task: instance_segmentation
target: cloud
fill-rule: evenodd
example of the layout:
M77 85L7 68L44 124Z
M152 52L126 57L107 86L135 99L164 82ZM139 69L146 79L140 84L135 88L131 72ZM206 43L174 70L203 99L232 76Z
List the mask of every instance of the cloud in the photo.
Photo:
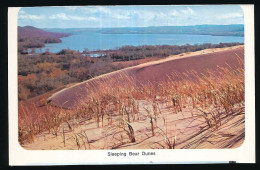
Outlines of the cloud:
M173 10L161 12L148 10L144 10L140 11L133 11L132 14L133 15L137 17L137 18L141 20L152 21L152 20L163 21L172 20L174 17L179 16L180 16L180 12L176 11L178 10Z
M175 10L173 10L169 12L169 16L178 16L179 14L179 12Z
M81 8L77 6L67 6L66 8L70 10L75 10Z
M131 17L131 12L126 10L120 10L116 9L110 10L112 9L107 7L103 7L99 6L101 7L97 7L90 9L92 8L85 9L90 13L96 13L96 14L98 13L102 15L116 19L130 19Z
M107 13L107 15L113 18L118 19L130 19L132 16L131 11L121 10L116 10L110 13Z
M95 14L100 13L107 14L111 14L111 12L109 8L108 7L98 6L67 6L66 9L68 9L70 11L77 11L75 10L83 12L87 14Z
M111 14L111 12L109 8L101 6L90 6L86 7L68 7L68 9L73 10L77 10L75 9L81 10L85 13L90 14L95 14L100 13L107 14Z
M186 7L188 8L180 11L186 15L193 15L195 13L190 7Z
M111 14L111 10L109 8L105 7L97 7L97 8L99 11L100 12L104 14ZM92 9L93 11L95 10L93 9Z
M219 19L225 19L238 18L243 17L243 14L239 13L229 13L227 14L222 15L216 17Z
M23 11L24 12L20 11L21 12L23 13L19 13L18 19L19 17L19 19L23 19L38 20L43 19L46 17L42 15L33 15L27 14Z
M138 19L145 20L153 20L155 17L155 12L142 10L143 11L134 11L136 10L132 11L132 15L138 18Z
M49 18L52 19L59 19L66 20L70 20L65 13L58 13L60 14L55 14L50 16Z
M21 11L23 10L19 11L19 14L25 14L25 11Z
M70 16L69 19L71 20L84 21L82 20L90 21L94 21L98 19L94 17L84 17L74 16Z
M55 14L50 16L49 18L51 19L55 19L68 20L84 21L83 20L89 21L93 21L98 20L94 17L89 17L73 16L69 16L64 13L58 13L60 14Z
M112 14L111 16L112 18L121 19L129 19L132 17L128 15L114 14Z
M96 20L93 18L98 17L100 16L98 15L102 15L108 18L114 19L125 20L133 18L144 20L163 19L170 17L174 17L179 15L179 12L175 10L172 10L168 12L157 12L149 10L133 10L131 9L127 10L119 9L115 7L94 6L93 6L90 6L86 7L67 7L68 9L73 10L79 9L83 10L85 14L92 15L92 17L88 19ZM87 20L85 19L81 19L78 17L74 17L75 20ZM59 16L60 19L64 18L65 20L65 16ZM69 17L67 18L73 19L73 17Z

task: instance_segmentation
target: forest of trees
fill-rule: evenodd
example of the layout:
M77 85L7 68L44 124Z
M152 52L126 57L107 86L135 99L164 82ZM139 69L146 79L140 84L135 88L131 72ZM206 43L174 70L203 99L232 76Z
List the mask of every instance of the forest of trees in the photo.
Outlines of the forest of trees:
M197 51L209 48L220 48L233 46L237 45L241 45L243 43L221 43L217 44L205 43L206 44L197 45L199 44L191 45L188 44L180 46L174 45L159 45L153 46L149 45L139 46L126 46L119 48L113 52L108 55L114 60L112 61L124 61L135 60L144 58L149 57L166 57L170 55L175 55L186 52L190 52Z
M179 46L172 46L168 45L154 46L127 46L119 48L115 50L111 50L105 55L98 57L92 57L84 55L80 52L68 49L64 49L57 53L46 52L37 54L24 54L18 53L18 96L19 100L25 100L45 93L70 83L80 82L102 74L110 72L149 61L145 59L161 58L180 53L196 51L208 48L218 48L232 46L242 44L240 43L222 43L218 44L187 45ZM100 51L104 53L106 51Z
M46 43L59 43L62 41L59 38L41 37L42 38L38 37L31 37L29 38L19 38L18 41L18 52L21 53L26 53L28 49L36 48L40 48L44 47Z
M95 58L85 57L81 54L75 51L72 53L67 53L58 55L54 53L43 53L39 55L26 55L18 54L18 84L19 100L24 100L29 98L34 97L52 90L67 84L75 82L80 82L102 74L116 70L121 69L121 67L117 67L113 65L111 60L106 57L102 58Z

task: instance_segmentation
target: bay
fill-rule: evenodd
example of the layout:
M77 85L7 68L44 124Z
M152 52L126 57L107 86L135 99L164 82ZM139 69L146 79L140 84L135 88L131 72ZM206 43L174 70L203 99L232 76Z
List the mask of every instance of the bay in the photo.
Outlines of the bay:
M44 51L48 48L52 52L58 52L63 49L67 49L83 51L86 48L91 51L100 49L103 50L113 49L128 45L134 46L147 45L183 45L188 44L192 45L197 44L212 43L210 44L227 43L235 42L244 43L244 37L234 36L221 36L203 35L181 34L105 34L93 32L80 31L75 33L75 32L70 36L61 38L62 42L53 44L47 44L41 49L37 49L37 52Z

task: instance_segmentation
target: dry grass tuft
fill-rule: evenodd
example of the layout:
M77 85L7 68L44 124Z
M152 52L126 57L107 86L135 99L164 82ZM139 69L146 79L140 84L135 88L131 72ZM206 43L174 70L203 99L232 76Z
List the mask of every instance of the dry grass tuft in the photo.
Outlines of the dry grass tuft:
M235 68L228 66L224 68L220 67L216 70L208 70L206 74L199 74L192 70L185 73L173 73L169 75L167 80L159 82L149 82L141 84L133 77L129 77L126 73L122 73L119 77L111 77L107 76L105 80L100 80L95 86L91 85L86 87L90 93L86 98L82 107L75 110L62 111L57 112L54 107L48 106L48 112L41 112L35 107L32 109L19 104L19 141L22 145L25 142L33 142L35 135L47 131L56 136L60 135L63 136L63 142L65 147L66 141L64 127L61 133L59 132L61 123L66 122L70 131L73 131L73 125L69 122L74 119L82 121L95 120L97 128L112 127L115 129L121 129L122 131L116 131L114 135L120 141L117 145L113 146L115 148L126 143L125 136L122 132L126 133L130 142L132 143L136 142L134 130L131 124L140 120L141 115L139 105L139 100L149 101L152 105L151 109L145 108L147 113L147 117L150 121L151 126L152 136L156 136L155 129L157 128L161 129L157 124L157 117L161 115L165 121L165 118L159 107L159 103L168 104L172 107L169 108L173 114L181 112L183 108L190 107L199 111L201 118L202 116L210 129L217 130L223 123L220 118L224 116L229 116L233 114L235 109L243 107L245 95L244 68L244 62L238 58L240 65ZM86 134L80 135L75 134L73 137L79 150L83 145L85 149L90 149L89 140ZM176 136L171 141L166 132L161 131L162 136L164 136L166 145L168 149L174 149L176 142ZM164 120L164 125L168 125Z

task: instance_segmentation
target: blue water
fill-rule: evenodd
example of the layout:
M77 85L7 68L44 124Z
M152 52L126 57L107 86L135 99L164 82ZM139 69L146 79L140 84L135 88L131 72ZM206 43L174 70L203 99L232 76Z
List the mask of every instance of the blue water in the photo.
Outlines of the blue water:
M47 44L46 43L46 47L42 48L42 53L46 48L50 48L50 52L59 52L60 50L70 48L68 49L83 51L86 47L88 50L92 50L103 49L101 50L113 49L127 45L139 46L140 45L180 45L191 44L189 45L197 44L210 43L214 44L223 43L237 42L244 43L244 37L230 36L222 36L200 35L174 34L105 34L90 32L86 32L82 31L82 32L73 33L72 35L67 37L61 38L62 42L63 43Z

